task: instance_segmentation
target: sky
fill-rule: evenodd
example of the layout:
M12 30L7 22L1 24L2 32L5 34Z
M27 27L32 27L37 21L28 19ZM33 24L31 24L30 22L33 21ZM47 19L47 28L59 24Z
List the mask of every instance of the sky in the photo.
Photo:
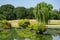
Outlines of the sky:
M15 6L15 7L22 6L26 7L27 8L34 7L39 3L44 1L45 2L49 4L52 4L54 8L55 9L59 9L60 7L60 0L0 0L0 6L3 5L7 4L11 4Z

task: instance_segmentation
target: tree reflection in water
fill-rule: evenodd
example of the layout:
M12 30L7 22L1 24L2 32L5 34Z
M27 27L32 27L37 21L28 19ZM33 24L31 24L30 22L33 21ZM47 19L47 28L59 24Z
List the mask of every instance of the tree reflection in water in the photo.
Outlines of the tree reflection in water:
M21 34L21 33L20 29L17 34L16 30L17 31L18 30L12 29L5 29L1 32L0 33L0 40L16 40L14 39L19 40L55 40L53 39L57 40L60 40L59 36L46 35L36 35L38 36L34 35L34 36L27 32L28 33L23 32L26 34L22 35ZM20 35L18 35L18 33L19 33ZM23 34L23 33L22 32L22 34ZM29 35L28 36L28 34L29 34ZM31 35L31 36L30 37L30 35ZM57 38L58 39L56 39L56 38ZM19 31L20 31L20 32L19 32Z
M43 35L41 36L35 36L31 37L31 40L52 40L52 37L49 35Z

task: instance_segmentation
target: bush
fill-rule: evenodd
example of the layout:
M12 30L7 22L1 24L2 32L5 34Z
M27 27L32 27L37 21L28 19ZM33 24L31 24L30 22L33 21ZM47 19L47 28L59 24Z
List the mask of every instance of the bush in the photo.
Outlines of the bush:
M46 27L45 24L41 23L42 24L38 24L34 25L34 28L33 28L36 33L39 34L43 34L44 31L46 31Z
M40 24L39 29L39 33L42 34L43 34L44 31L46 31L46 27L45 24Z
M4 15L0 14L0 20L6 20L6 17Z
M28 31L35 32L33 33L39 34L43 34L44 31L46 31L46 27L45 24L41 23L41 24L37 22L38 23L30 24L29 20L25 19L26 20L19 21L19 27L27 30Z
M33 31L33 29L34 25L30 24L26 29L29 31Z
M24 28L28 27L29 24L30 26L30 21L26 19L19 21L19 23L18 23L20 28Z
M9 23L5 20L1 21L0 22L0 28L11 28L11 24Z

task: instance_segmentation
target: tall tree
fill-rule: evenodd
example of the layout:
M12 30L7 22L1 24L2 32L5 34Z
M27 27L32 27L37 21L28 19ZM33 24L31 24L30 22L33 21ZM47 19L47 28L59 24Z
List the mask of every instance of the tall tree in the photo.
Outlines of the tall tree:
M59 14L58 10L54 9L55 10L50 11L50 19L53 19L58 20L59 18Z
M58 14L58 18L60 21L60 10L59 8Z
M16 19L24 19L26 15L26 8L22 7L18 7L14 9L14 13L16 14Z
M2 14L1 7L0 8L0 14Z
M1 8L0 7L0 20L5 20L6 18L2 13Z
M41 24L41 22L46 23L48 21L49 15L49 10L50 12L53 8L54 7L50 4L44 3L46 2L42 2L38 4L37 5L34 9L35 18L39 21L40 21Z
M32 8L28 8L27 11L27 18L30 19L34 19L34 15L33 10L35 8L30 7Z
M2 5L1 8L2 13L6 18L7 20L11 20L15 18L14 16L13 9L14 11L14 6L10 4L5 4L7 5Z

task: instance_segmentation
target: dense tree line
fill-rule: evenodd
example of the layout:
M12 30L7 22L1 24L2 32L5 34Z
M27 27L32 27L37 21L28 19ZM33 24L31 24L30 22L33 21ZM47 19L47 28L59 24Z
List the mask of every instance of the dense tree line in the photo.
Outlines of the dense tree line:
M16 7L16 9L13 5L9 4L4 5L0 6L0 20L5 19L9 20L20 19L26 19L24 18L29 19L33 19L34 18L33 9L35 8L30 8L20 7Z
M2 5L0 6L0 20L6 19L6 20L14 20L14 19L35 19L34 13L35 14L35 12L38 13L39 10L39 14L38 15L44 13L44 15L47 20L47 17L48 17L48 19L56 19L57 20L57 19L60 19L60 9L59 10L53 9L53 6L51 4L47 4L48 3L42 2L38 4L38 3L36 7L33 8L32 6L31 8L25 8L25 7L15 7L12 5L11 4L5 4L5 5ZM43 17L42 15L40 15L41 16ZM34 12L35 9L35 12ZM47 5L48 5L48 6ZM37 11L37 12L36 12ZM43 21L43 20L42 21Z

